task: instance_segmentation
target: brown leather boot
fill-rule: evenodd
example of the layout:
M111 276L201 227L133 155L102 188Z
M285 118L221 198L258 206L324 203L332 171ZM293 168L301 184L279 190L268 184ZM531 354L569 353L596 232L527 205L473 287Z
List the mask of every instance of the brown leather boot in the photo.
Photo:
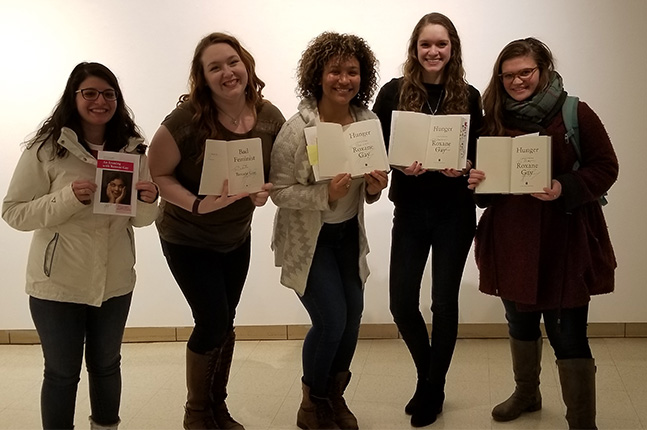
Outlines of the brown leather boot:
M332 378L328 394L332 405L335 423L339 426L340 429L351 430L355 430L359 429L357 420L353 413L349 409L343 396L344 393L351 379L351 371L344 371L335 374Z
M303 398L297 414L297 426L304 430L338 430L341 428L335 423L332 406L330 400L326 398L319 398L310 395L310 389L306 384L302 382Z
M541 394L539 390L541 365L542 341L541 337L535 341L522 341L510 338L510 344L511 348L514 377L516 384L515 390L511 396L504 402L494 407L492 411L492 416L495 421L510 421L515 419L525 412L532 412L540 410L542 406Z
M235 344L235 333L232 329L228 334L221 348L218 364L215 369L211 390L211 408L214 419L219 429L236 430L244 430L243 426L231 417L225 402L227 395L227 387Z
M596 398L595 377L596 369L594 359L583 358L581 359L565 359L556 361L558 368L562 392L562 397L567 408L566 419L570 429L588 429L597 429L596 422Z
M211 384L215 363L214 357L219 355L219 350L214 350L207 354L199 354L191 351L187 346L186 355L187 401L185 407L183 426L185 430L200 429L218 429L213 417L210 405L210 400L209 391Z

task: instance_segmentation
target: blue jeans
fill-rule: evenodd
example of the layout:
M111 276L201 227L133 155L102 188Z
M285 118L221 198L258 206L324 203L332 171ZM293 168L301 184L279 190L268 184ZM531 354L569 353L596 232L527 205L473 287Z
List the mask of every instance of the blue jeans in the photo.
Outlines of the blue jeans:
M225 253L202 248L173 244L161 239L162 249L172 273L191 309L195 325L186 346L195 353L204 354L221 345L229 332L233 329L236 310L248 272L250 260L251 235L244 244L233 250Z
M349 369L356 348L364 302L362 282L359 273L359 230L357 217L338 224L324 224L319 235L304 294L300 299L308 313L312 322L312 326L305 338L302 352L303 382L310 387L310 393L315 396L326 397L329 376Z
M528 312L517 310L515 302L502 299L505 309L509 330L509 335L516 340L527 341L535 341L541 337L540 322L542 315L547 336L557 359L593 358L590 348L587 335L588 313L588 304L577 308Z
M396 324L412 356L419 380L427 379L439 390L443 389L455 347L458 327L458 301L460 285L466 260L474 235L476 223L474 205L469 201L463 205L435 208L395 208L392 235L389 290L390 298L390 309ZM431 341L420 307L421 282L430 251L432 251L431 264L432 273L431 298L432 324Z
M85 358L88 375L91 412L93 421L102 425L112 425L119 422L119 412L122 382L120 365L121 359L120 351L126 321L132 298L132 293L123 296L111 298L98 307L81 304L42 300L30 296L29 300L31 315L40 338L44 359L44 378L41 391L41 408L42 424L44 429L72 429L74 425L75 404L85 345Z

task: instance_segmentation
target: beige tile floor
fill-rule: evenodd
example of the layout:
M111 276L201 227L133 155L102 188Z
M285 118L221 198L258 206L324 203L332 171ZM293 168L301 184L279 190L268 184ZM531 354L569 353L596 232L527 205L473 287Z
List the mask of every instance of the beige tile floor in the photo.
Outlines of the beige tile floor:
M552 350L545 340L542 377L543 409L507 424L491 421L490 412L493 405L506 398L513 388L507 340L459 340L448 378L444 411L430 428L437 429L567 429ZM228 404L233 415L249 429L296 429L295 416L300 400L300 341L238 341L236 347L230 382ZM123 372L122 429L180 429L185 395L184 368L184 343L125 344L123 348ZM348 403L357 416L362 429L406 429L411 427L402 408L413 392L415 377L411 360L402 340L360 340L352 366L353 378L347 390ZM598 428L603 429L647 429L647 339L591 339L592 348L597 361ZM38 429L40 424L38 403L42 365L40 346L0 345L0 429ZM87 379L84 375L78 392L76 429L89 429Z

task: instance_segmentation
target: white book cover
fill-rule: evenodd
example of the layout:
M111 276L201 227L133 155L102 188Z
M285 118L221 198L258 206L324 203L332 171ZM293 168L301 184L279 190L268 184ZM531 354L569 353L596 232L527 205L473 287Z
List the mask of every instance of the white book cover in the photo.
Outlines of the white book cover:
M510 193L517 194L542 193L544 187L550 187L552 178L551 171L551 136L525 135L517 137L480 137L477 142L476 168L485 172L486 178L476 187L475 192L479 194L503 194Z
M390 142L388 155L390 164L395 166L408 167L415 161L422 163L423 167L430 170L441 170L447 168L462 169L466 166L470 119L469 115L439 115L433 116L418 112L398 111L393 111L392 116Z
M95 180L98 186L93 199L93 212L97 214L132 216L136 216L136 209L137 191L135 186L139 179L139 168L140 156L136 154L131 154L107 151L99 151L97 157L97 166Z
M228 194L233 195L243 193L252 193L261 191L264 184L264 174L262 144L260 137L230 141L207 139L205 145L205 153L199 191L199 195L221 195L224 181L228 179Z
M330 179L340 173L349 173L354 177L358 177L375 170L389 171L389 164L380 124L376 118L370 120L358 121L343 127L339 124L333 123L319 122L316 126L304 129L308 150L309 160L313 168L313 172L317 181Z

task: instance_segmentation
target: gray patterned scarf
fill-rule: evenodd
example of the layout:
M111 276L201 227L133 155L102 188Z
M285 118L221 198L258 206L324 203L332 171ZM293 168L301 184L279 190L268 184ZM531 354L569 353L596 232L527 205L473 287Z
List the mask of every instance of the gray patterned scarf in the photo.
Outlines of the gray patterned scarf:
M564 91L562 77L555 71L553 70L548 87L544 90L539 92L529 99L520 102L515 100L510 97L506 99L504 108L506 112L505 116L510 115L522 123L527 122L538 124L544 123L547 120L551 119L555 112L560 109L566 96L566 92Z

